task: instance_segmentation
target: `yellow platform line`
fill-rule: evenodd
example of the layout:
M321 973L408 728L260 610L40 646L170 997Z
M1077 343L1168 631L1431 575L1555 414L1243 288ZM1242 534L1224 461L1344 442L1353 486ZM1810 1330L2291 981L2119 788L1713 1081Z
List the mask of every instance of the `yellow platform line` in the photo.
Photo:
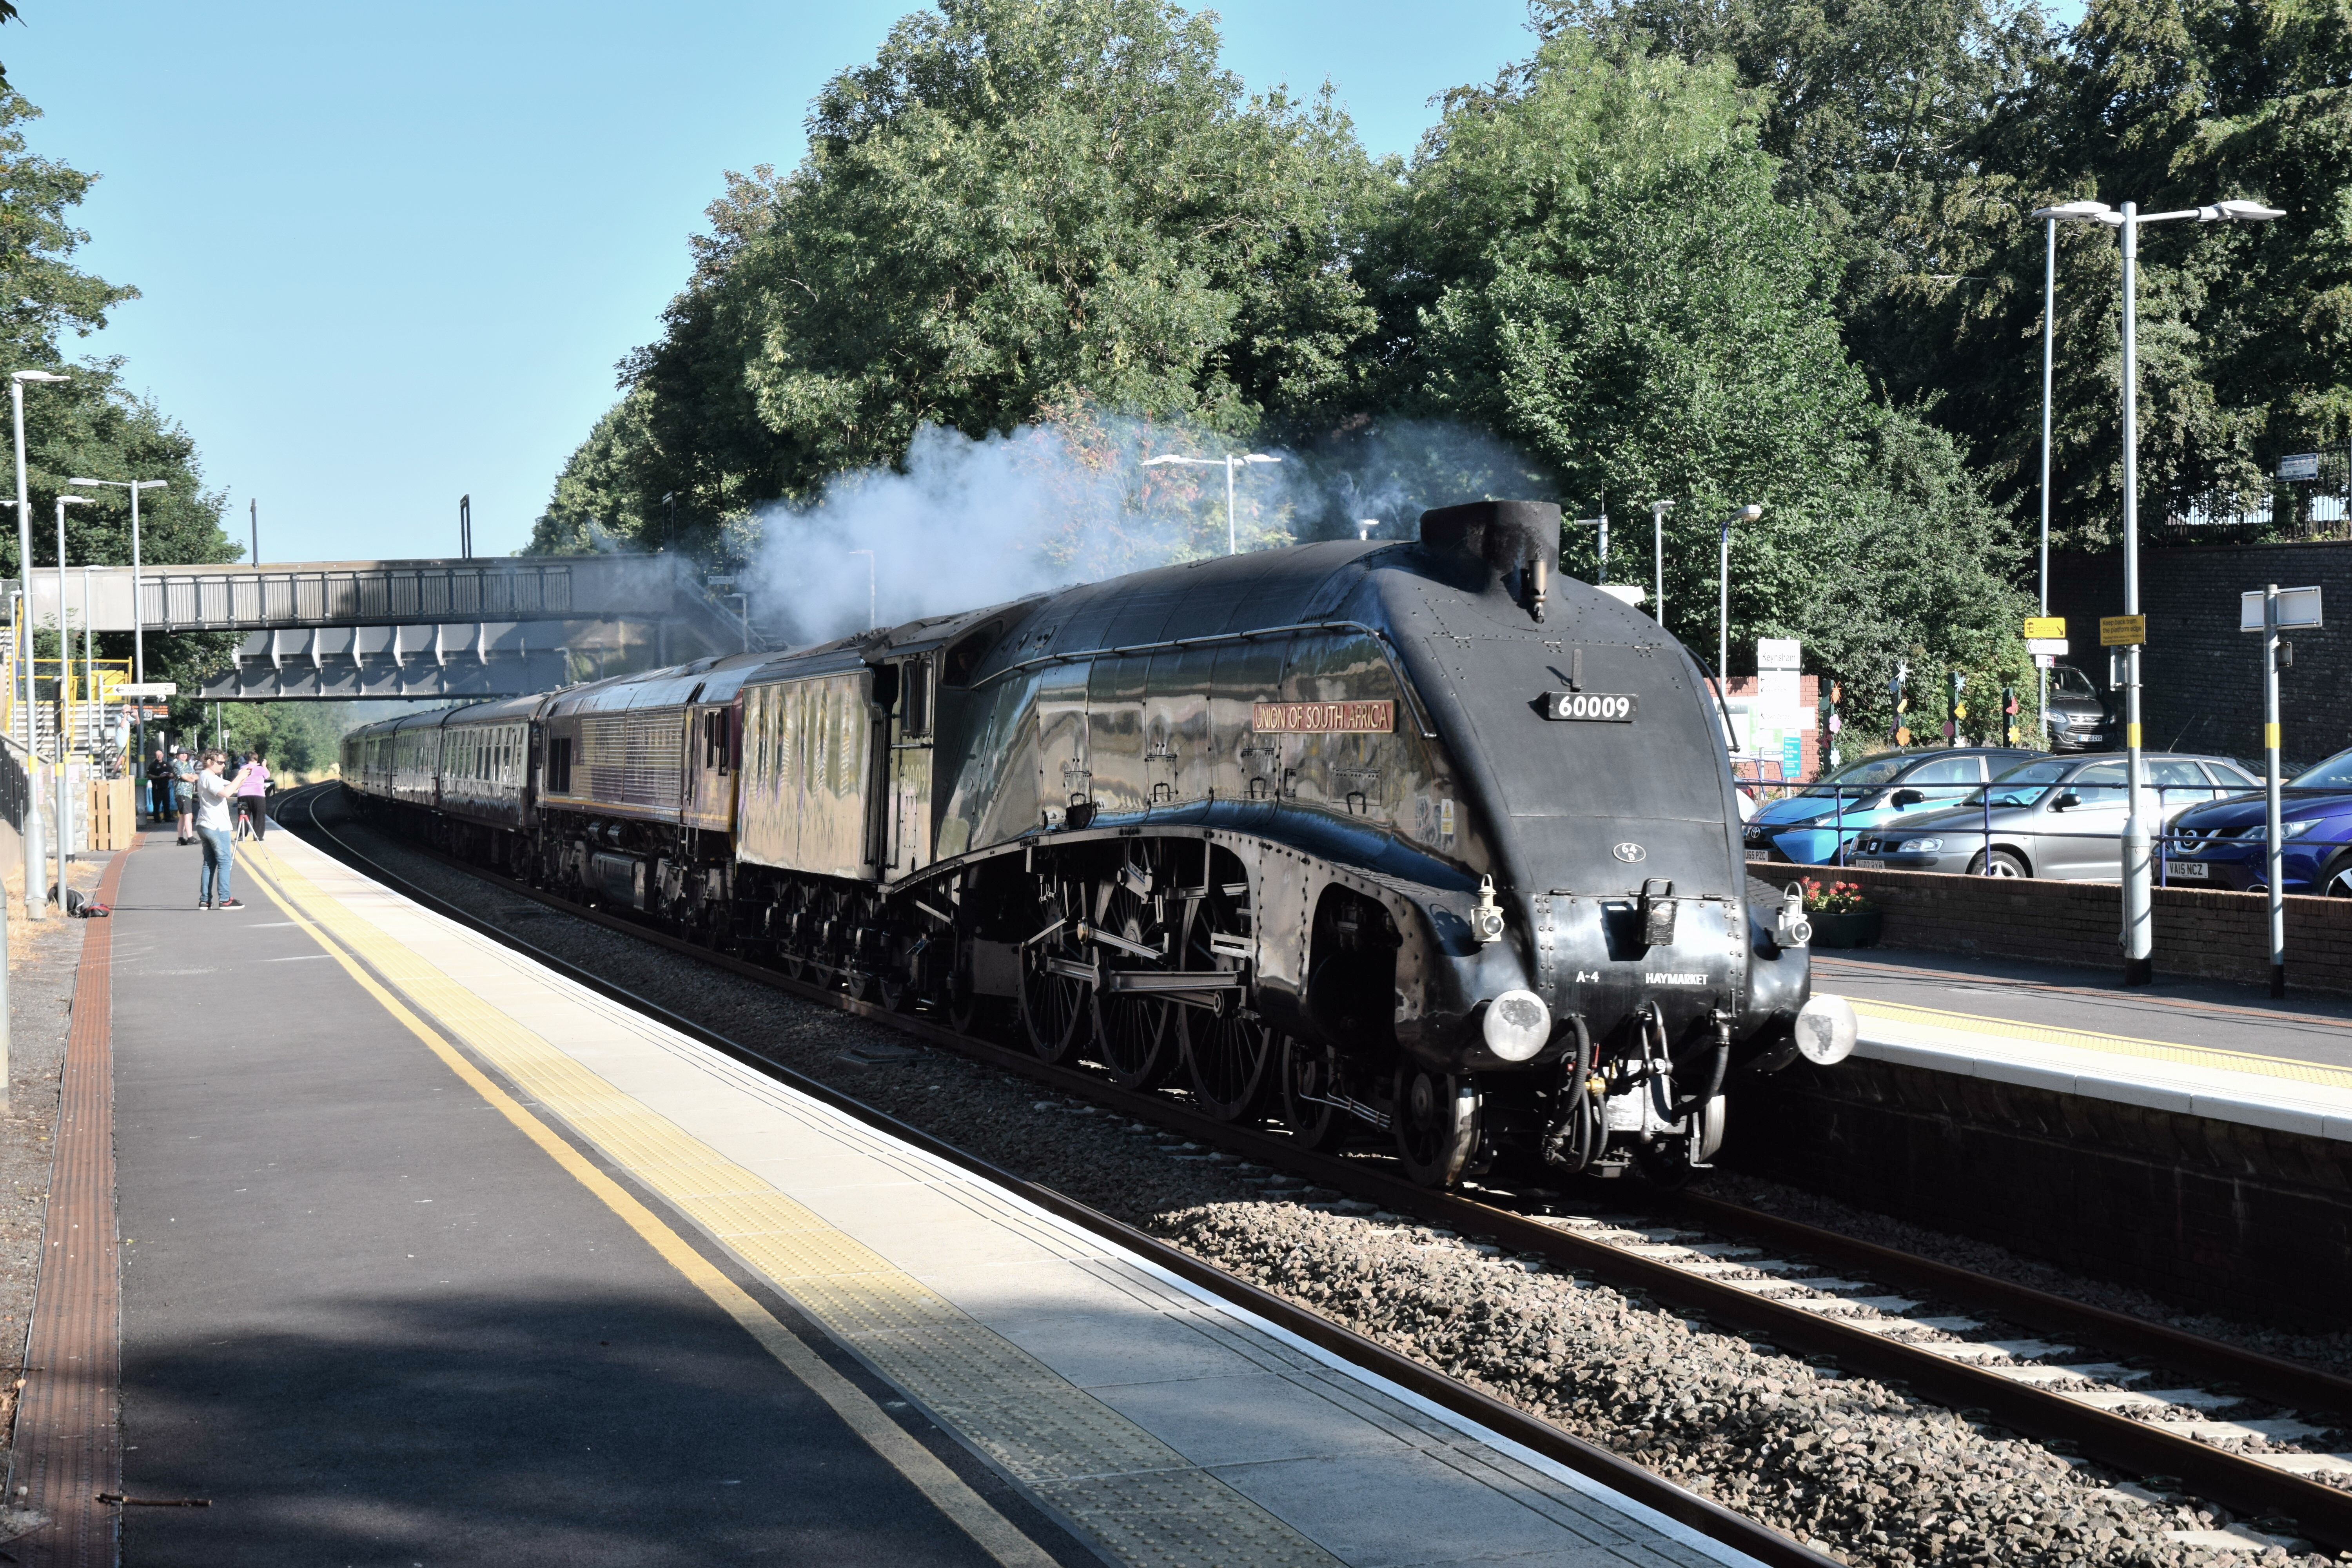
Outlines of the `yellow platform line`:
M1920 1024L2020 1040L2191 1066L2249 1073L2329 1088L2352 1089L2352 1069L2283 1058L2070 1029L1873 999L1848 998L1859 1016L1893 1022Z
M1277 1565L1336 1568L1338 1559L856 1240L522 1026L268 849L251 853L268 894L392 1014L740 1322L764 1324L753 1336L832 1405L861 1409L853 1427L1001 1563L1029 1568L1051 1560L682 1239L438 1037L401 997L492 1063L514 1083L774 1283L838 1340L856 1345L887 1376L1128 1563Z

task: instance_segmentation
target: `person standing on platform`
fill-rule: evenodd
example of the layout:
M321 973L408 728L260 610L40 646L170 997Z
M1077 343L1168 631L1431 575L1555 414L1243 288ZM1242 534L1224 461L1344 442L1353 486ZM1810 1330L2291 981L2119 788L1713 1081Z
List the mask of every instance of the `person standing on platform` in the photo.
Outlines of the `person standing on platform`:
M197 842L194 830L194 798L198 770L186 747L176 750L173 766L173 796L178 818L178 843L183 846Z
M205 753L195 784L195 830L203 847L199 910L242 908L232 895L233 842L230 801L236 791L236 782L223 775L227 755L216 749Z
M172 812L173 768L163 745L158 743L144 768L145 814L151 821L159 823L168 818Z
M236 781L237 837L240 840L249 836L257 841L264 838L266 825L266 798L271 779L262 752L257 748L249 753Z

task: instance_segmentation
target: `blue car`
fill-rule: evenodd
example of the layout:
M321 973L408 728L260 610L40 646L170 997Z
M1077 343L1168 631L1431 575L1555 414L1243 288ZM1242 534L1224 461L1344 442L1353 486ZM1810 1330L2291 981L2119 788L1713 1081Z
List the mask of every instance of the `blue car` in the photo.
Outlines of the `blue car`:
M2346 750L2286 780L2281 815L2283 886L2287 892L2352 897L2352 750ZM2178 817L2168 850L2167 881L2176 885L2203 885L2236 890L2266 889L2266 802L2255 794L2196 808Z
M1792 795L1761 806L1745 826L1747 859L1813 865L1836 862L1842 842L1849 849L1855 834L1917 814L1958 805L1994 775L2041 754L2031 751L1990 748L1954 748L1887 753L1851 763Z

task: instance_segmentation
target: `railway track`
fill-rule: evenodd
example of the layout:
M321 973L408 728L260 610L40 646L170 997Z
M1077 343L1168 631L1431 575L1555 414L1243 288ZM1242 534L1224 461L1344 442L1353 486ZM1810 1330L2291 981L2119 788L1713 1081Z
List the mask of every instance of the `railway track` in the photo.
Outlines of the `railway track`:
M1688 1194L1624 1194L1647 1213L1579 1212L1579 1204L1541 1187L1438 1194L1412 1184L1378 1156L1317 1154L1283 1134L1214 1121L1166 1094L1127 1091L1099 1077L832 990L569 901L422 847L403 844L508 891L809 1000L866 1017L1053 1089L1353 1196L1359 1201L1616 1286L1780 1347L1901 1386L1987 1423L2031 1435L2174 1492L2210 1500L2334 1551L2352 1549L2352 1461L2300 1448L2352 1430L2352 1381L1725 1202ZM1251 1310L1767 1562L1818 1563L1827 1560L1780 1533L1674 1487L1646 1470L1067 1199L1003 1173L477 918L383 866L335 833L316 809L331 784L286 797L280 814L299 816L334 851L425 903L622 1001L993 1177ZM2290 1415L2234 1418L2246 1405L2276 1405Z

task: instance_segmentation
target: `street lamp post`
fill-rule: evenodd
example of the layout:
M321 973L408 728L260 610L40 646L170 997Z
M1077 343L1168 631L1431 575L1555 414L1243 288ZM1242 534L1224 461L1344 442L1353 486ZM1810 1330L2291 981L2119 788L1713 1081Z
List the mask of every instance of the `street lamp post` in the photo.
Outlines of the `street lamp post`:
M1577 520L1578 526L1594 526L1597 530L1597 567L1596 581L1598 584L1606 584L1609 556L1609 519L1606 509L1605 492L1602 492L1599 516L1592 518Z
M67 868L70 859L69 769L68 761L68 717L69 632L67 621L67 586L68 583L66 508L72 504L88 504L88 499L69 494L56 497L58 628L60 639L60 673L58 725L58 756L55 770L55 853L58 900L62 908L67 887Z
M845 553L854 557L862 556L867 560L869 581L869 606L868 629L878 624L877 581L875 552L870 550L853 550Z
M2099 219L2113 210L2101 202L2082 201L2037 209L2032 216L2045 221L2045 284L2043 318L2040 529L2038 577L2040 615L2049 615L2049 536L2050 532L2054 330L2054 251L2057 223ZM2037 660L2039 718L2042 749L2048 750L2048 670Z
M1664 562L1663 521L1665 513L1673 509L1676 502L1665 500L1655 500L1651 503L1654 523L1654 558L1655 619L1663 629L1665 623Z
M142 490L167 487L166 479L115 480L74 477L67 482L76 487L108 487L126 489L130 497L131 517L131 610L134 643L134 684L145 683L143 658L143 594L140 510L140 498ZM145 698L140 700L141 713L134 763L143 771L145 755L144 714Z
M1237 554L1237 533L1235 521L1234 473L1239 466L1280 463L1281 458L1257 453L1227 456L1219 459L1208 459L1172 455L1161 455L1144 459L1141 466L1183 465L1223 468L1227 478L1228 554Z
M2286 214L2251 201L2234 200L2199 207L2143 215L2128 201L2117 210L2074 214L2059 208L2042 209L2040 215L2070 222L2089 218L2120 229L2122 310L2120 389L2123 489L2125 615L2138 616L2136 298L2139 228L2151 224L2192 219L2200 222L2268 222ZM2152 835L2147 812L2142 741L2142 644L2133 643L2126 650L2126 745L2127 760L2127 812L2120 846L2124 923L2125 984L2136 986L2152 982Z
M40 883L46 858L37 811L31 805L32 762L37 750L30 562L29 494L27 489L23 394L26 383L64 383L69 378L43 371L16 371L11 376L11 405L14 423L20 577L24 591L21 656L28 792L23 836L24 863L24 898L27 920L46 919L46 894Z

